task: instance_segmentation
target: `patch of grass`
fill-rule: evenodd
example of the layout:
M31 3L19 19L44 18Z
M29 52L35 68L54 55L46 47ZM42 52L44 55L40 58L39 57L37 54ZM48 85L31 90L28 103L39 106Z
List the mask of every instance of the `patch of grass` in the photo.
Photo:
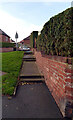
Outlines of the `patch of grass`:
M24 52L22 51L14 51L16 52L12 52L2 53L2 70L3 72L7 72L7 74L3 75L2 78L2 92L3 94L7 94L12 95L16 84L17 82L17 80L19 73L22 62L22 60Z

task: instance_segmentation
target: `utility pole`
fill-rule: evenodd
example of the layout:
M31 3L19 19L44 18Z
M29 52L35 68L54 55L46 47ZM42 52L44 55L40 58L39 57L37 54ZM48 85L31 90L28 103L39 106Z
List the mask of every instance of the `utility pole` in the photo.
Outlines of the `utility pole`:
M18 48L17 43L18 34L17 31L15 35L16 41L16 52L17 50L17 46Z

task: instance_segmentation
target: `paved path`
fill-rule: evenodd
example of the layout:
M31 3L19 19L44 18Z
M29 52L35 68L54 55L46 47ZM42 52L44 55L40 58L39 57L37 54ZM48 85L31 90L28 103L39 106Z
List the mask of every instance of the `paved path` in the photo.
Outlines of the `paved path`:
M28 81L32 82L33 80L33 82L38 81L36 82L44 81L44 77L39 71L37 65L35 61L36 61L36 59L34 55L24 55L23 59L23 63L22 68L20 72L20 79L21 81L25 81L28 82Z
M35 56L33 55L24 55L23 59L24 58L35 58Z
M39 83L35 82L31 83L32 82L27 82L27 84L22 84L21 86L21 83L18 87L17 93L15 97L14 97L10 100L5 96L2 97L2 114L3 118L62 118L61 112L60 111L52 96L51 95L50 91L49 90L45 84L46 83ZM29 73L31 74L35 73L36 74L40 72L37 70L37 66L35 62L33 63L34 62L30 62L35 65L28 65L29 67L29 72L27 69L27 64L29 64L29 62L25 62L27 63L22 65L24 65L24 67L22 67L24 72L24 75ZM26 71L28 72L25 72Z
M3 96L3 102L2 100L3 106L3 118L61 118L62 116L59 110L59 109L56 104L48 89L45 84L41 83L38 84L38 83L30 85L28 84L21 86L19 86L18 89L16 96L17 97L12 98L14 99L8 100L7 97Z
M23 76L28 75L26 76L31 75L35 75L40 74L37 66L35 62L25 62L24 60L23 64L20 76Z

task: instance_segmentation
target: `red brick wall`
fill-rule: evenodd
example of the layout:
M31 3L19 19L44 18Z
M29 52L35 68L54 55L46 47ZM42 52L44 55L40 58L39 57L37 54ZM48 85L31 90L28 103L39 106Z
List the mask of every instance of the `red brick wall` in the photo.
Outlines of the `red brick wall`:
M0 35L0 42L6 42L10 42L10 38L8 37L7 36L8 40L9 41L6 41L6 36L4 35Z
M13 48L0 48L0 52L9 52L13 51Z
M0 35L0 42L2 42L2 35Z
M30 44L30 40L25 40L24 43L26 44Z
M2 38L2 42L10 42L10 38L8 36L8 41L6 41L6 36L3 35Z
M73 95L73 76L72 74L73 72L70 58L68 61L71 64L66 63L67 59L68 58L55 56L42 55L41 52L36 52L38 51L34 50L34 53L36 57L36 61L40 70L40 72L42 72L43 73L45 78L45 82L51 92L51 93L53 96L61 111L64 117L65 116L70 116L72 115Z
M30 40L28 39L24 40L23 40L19 43L23 43L25 45L30 45Z

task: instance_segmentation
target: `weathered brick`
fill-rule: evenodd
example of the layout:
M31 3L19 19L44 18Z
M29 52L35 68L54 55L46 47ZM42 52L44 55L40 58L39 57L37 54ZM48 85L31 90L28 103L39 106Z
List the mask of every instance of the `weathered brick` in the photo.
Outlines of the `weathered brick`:
M66 88L65 89L69 91L73 92L73 88L72 87L66 86Z
M68 97L68 100L72 100L72 96L73 88L71 88L70 89L70 84L71 86L72 87L72 72L73 72L71 68L71 65L68 65L68 63L66 63L67 58L61 57L62 56L57 57L59 56L54 56L42 55L41 52L37 52L37 50L35 56L36 56L37 62L38 65L44 75L46 84L51 92L54 98L61 110L61 111L65 111L61 109L64 107L61 107L61 100L65 98L66 100ZM65 106L65 103L64 104Z

